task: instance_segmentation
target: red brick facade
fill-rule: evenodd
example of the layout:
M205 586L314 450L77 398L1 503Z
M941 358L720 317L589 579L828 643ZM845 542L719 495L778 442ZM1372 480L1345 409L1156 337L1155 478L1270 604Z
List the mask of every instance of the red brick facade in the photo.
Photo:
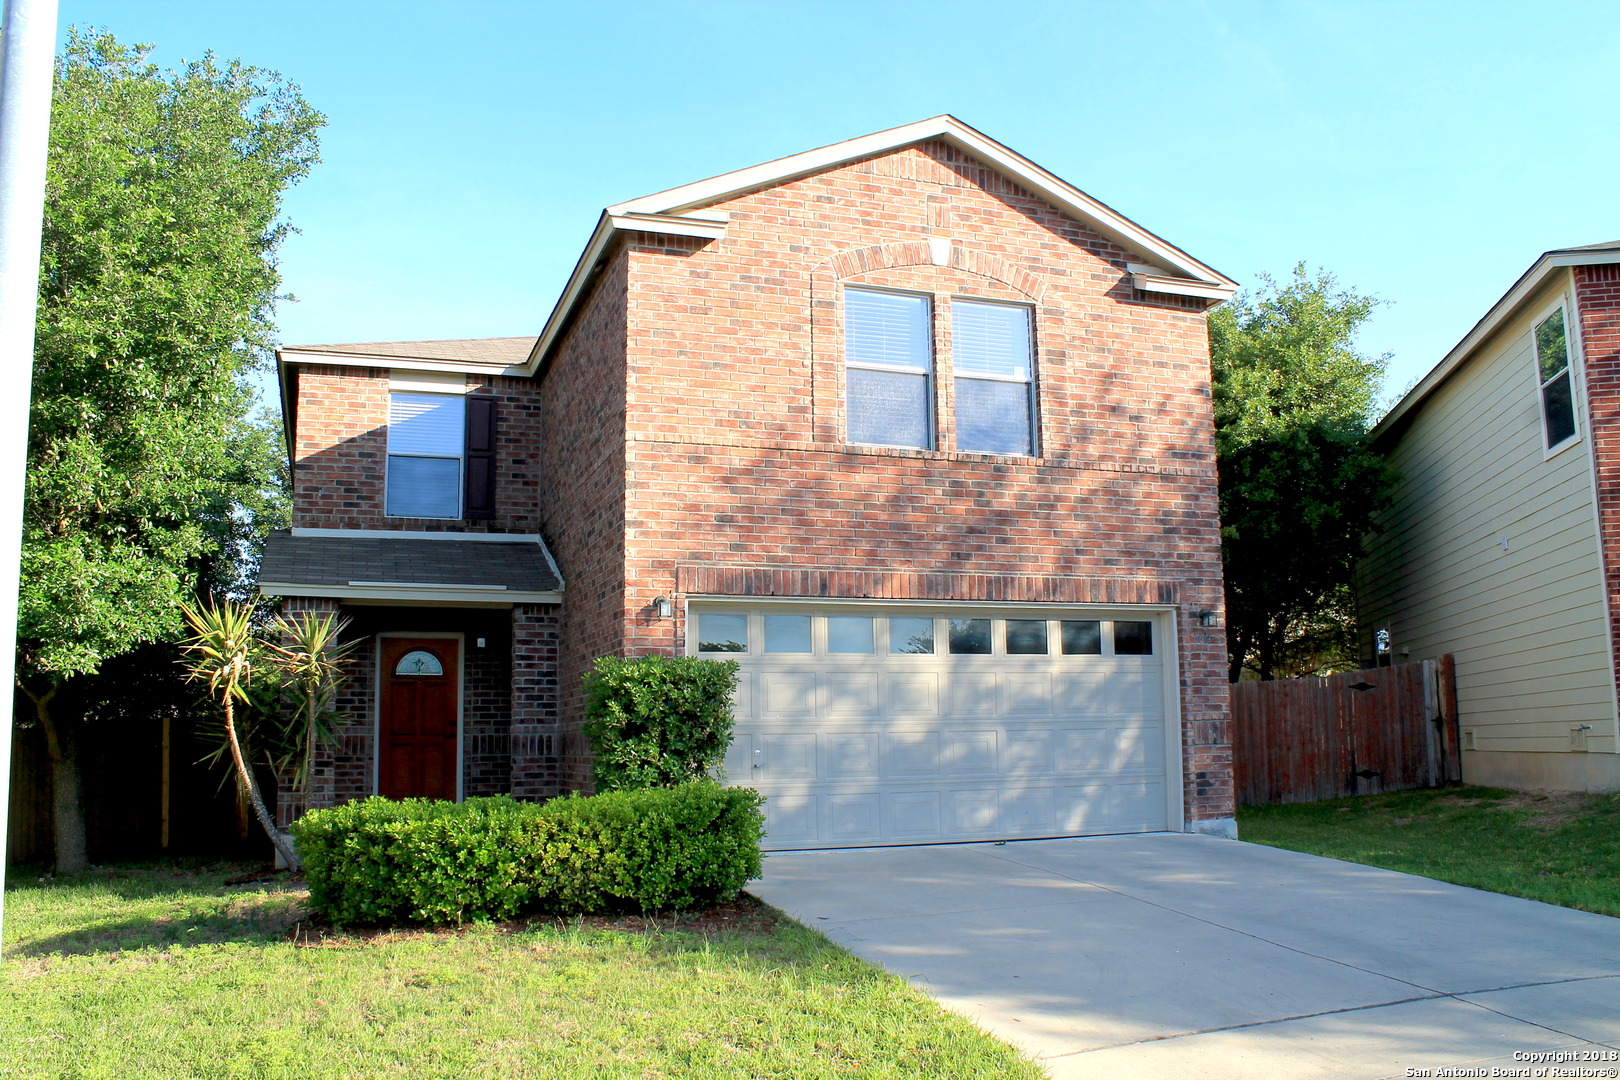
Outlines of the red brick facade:
M504 452L496 458L496 514L493 520L457 521L385 516L385 486L390 375L387 370L334 366L308 366L293 371L293 397L296 420L293 454L295 489L293 526L302 528L519 533L539 533L540 403L535 381L525 378L467 376L468 392L497 398L498 437Z
M1185 805L1189 821L1231 818L1233 811L1224 631L1200 626L1196 612L1223 610L1204 301L1136 292L1121 248L945 142L930 142L808 175L715 205L730 216L721 240L634 233L617 242L536 380L493 379L488 389L502 396L497 521L452 526L543 534L567 584L561 609L517 605L511 624L510 790L530 798L588 786L588 755L578 736L581 676L595 656L680 651L686 595L741 595L1075 603L1144 603L1178 608ZM938 440L934 450L877 449L844 443L842 295L849 284L927 293L933 300ZM382 516L388 378L358 369L305 367L297 381L297 526L431 530L447 525ZM949 311L957 296L1031 305L1036 339L1037 452L1032 458L956 450ZM357 794L352 774L333 765L333 797ZM675 599L676 618L658 620L651 605L659 594ZM357 725L343 751L371 752Z
M1593 443L1602 555L1612 625L1620 625L1620 263L1573 267L1578 326L1583 355L1589 427Z
M810 596L1114 602L1122 592L1180 605L1186 804L1190 820L1232 816L1224 634L1199 627L1195 612L1223 608L1206 328L1202 311L1143 301L1126 282L1126 253L1006 179L942 143L930 143L786 183L718 205L731 216L724 240L711 243L632 235L628 247L629 336L626 417L625 641L628 652L673 651L684 639L682 620L656 621L646 607L656 595L756 590L758 576L811 567L825 573ZM934 299L938 449L926 451L866 448L844 444L841 288L858 284L927 293ZM954 451L949 302L959 296L1034 304L1040 456L1028 460ZM750 569L753 579L740 589L690 589L683 576L716 565ZM910 578L903 591L891 591L896 570Z

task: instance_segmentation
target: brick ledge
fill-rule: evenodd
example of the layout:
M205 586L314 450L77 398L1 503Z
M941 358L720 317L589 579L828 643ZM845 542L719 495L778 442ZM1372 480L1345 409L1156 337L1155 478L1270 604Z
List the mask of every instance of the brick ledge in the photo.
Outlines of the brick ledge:
M890 457L935 461L956 461L990 464L1019 468L1053 468L1081 472L1100 472L1135 475L1154 475L1213 479L1216 475L1212 467L1186 467L1034 456L995 455L978 453L796 441L738 439L721 441L705 437L668 435L631 435L626 441L633 445L696 447L724 452L736 450L762 450L852 456Z
M1176 582L1154 579L1063 576L998 575L954 572L868 571L845 568L816 568L684 563L676 566L676 589L680 594L843 599L948 600L994 603L1079 603L1171 605L1178 603Z

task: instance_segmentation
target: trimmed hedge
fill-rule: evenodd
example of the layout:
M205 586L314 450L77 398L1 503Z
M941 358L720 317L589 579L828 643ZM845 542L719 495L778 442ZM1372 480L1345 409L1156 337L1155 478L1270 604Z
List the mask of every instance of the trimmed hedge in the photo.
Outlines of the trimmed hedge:
M584 733L593 747L593 781L598 792L675 785L718 773L732 738L732 701L738 683L738 663L687 656L599 657L584 677Z
M762 799L756 791L699 781L670 788L650 788L527 804L503 795L458 803L416 799L397 801L377 797L307 813L292 827L315 910L336 924L416 922L438 924L511 917L531 911L563 914L666 910L702 905L733 896L761 870Z

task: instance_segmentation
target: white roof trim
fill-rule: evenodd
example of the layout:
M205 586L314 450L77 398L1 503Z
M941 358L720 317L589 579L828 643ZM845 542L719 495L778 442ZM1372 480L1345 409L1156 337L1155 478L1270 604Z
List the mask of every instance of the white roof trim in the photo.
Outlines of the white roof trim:
M1403 417L1425 399L1458 368L1464 364L1481 344L1498 330L1533 293L1539 290L1552 273L1569 267L1620 262L1620 249L1604 250L1556 250L1544 253L1496 303L1456 346L1405 395L1397 402L1372 430L1370 437L1375 441L1383 436Z
M715 237L723 236L724 221L714 230L716 215L693 209L853 160L937 137L988 163L1130 251L1150 257L1168 271L1154 290L1224 300L1237 292L1238 284L1015 152L951 116L943 115L787 157L607 207L524 366L527 372L536 371L556 343L615 232L627 229Z
M664 214L629 212L615 212L610 210L607 215L614 228L623 231L643 231L660 234L679 235L716 239L724 236L729 214L698 211L679 216Z
M392 356L354 352L308 351L284 348L275 351L282 365L296 364L410 370L483 375L506 375L519 376L529 374L531 370L528 366L466 360L433 359Z
M398 584L350 584L346 585L261 581L257 588L264 595L324 597L362 601L427 601L443 603L455 602L485 604L497 603L504 606L516 603L562 603L562 593L557 591L526 591L510 590L498 592L486 588Z
M1130 274L1134 288L1144 292L1191 296L1225 301L1233 295L1233 290L1227 287L1209 283L1135 272Z
M877 154L936 137L992 164L1077 217L1092 224L1133 251L1154 256L1169 269L1212 285L1227 285L1235 293L1237 284L1007 147L949 115L939 116L784 158L612 206L607 213L680 214L694 206L719 201L861 157Z

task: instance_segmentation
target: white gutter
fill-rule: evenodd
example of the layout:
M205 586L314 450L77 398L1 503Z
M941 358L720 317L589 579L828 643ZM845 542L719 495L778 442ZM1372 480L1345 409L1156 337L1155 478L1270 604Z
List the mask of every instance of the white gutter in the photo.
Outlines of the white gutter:
M327 597L355 601L378 601L415 602L425 604L488 605L505 607L515 603L557 604L562 602L563 593L553 590L514 590L499 586L443 585L376 582L350 582L346 584L317 584L261 580L258 585L261 594L275 596Z
M1222 302L1230 299L1233 294L1233 289L1211 283L1132 271L1128 273L1134 288L1145 292L1189 296L1216 300Z
M406 357L354 352L325 351L291 348L276 349L277 356L283 366L290 364L413 370L481 375L495 375L520 376L527 374L529 370L526 365L510 365L494 362Z

